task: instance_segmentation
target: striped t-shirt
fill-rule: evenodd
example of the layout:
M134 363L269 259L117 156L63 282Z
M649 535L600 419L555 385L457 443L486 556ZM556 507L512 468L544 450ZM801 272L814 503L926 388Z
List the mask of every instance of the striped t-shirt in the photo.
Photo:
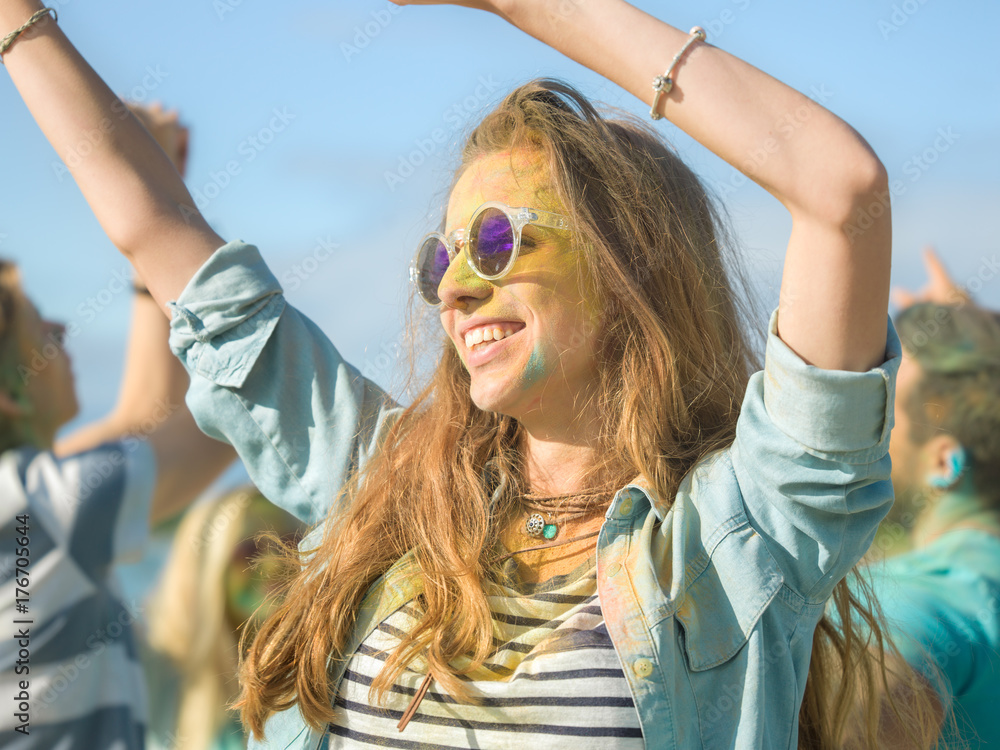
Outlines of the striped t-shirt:
M144 683L131 626L140 613L136 603L124 603L113 588L111 565L141 551L148 536L149 506L155 475L155 461L150 447L133 439L60 460L50 452L22 448L0 454L0 562L0 694L6 698L0 717L0 746L6 750L127 750L144 747L146 712Z
M415 626L419 613L413 601L391 614L361 645L347 666L336 701L337 718L330 726L330 748L382 747L399 748L533 748L581 750L641 750L643 744L638 715L603 618L597 592L595 557L572 572L537 584L516 582L516 561L506 561L504 582L490 598L496 646L484 665L465 677L478 704L459 703L432 684L403 733L396 726L426 674L426 663L412 663L387 694L384 705L374 706L369 695L370 685L403 634Z

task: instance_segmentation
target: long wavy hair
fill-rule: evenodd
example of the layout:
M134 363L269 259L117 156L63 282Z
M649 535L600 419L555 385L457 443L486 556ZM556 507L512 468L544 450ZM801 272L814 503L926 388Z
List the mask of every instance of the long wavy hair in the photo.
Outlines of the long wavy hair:
M473 131L464 145L458 176L479 158L520 148L535 149L551 166L551 182L575 228L573 241L581 272L591 268L596 304L603 313L597 353L601 441L585 486L623 485L640 475L660 498L673 499L684 475L703 457L732 443L749 374L760 367L744 333L752 316L740 266L730 254L718 211L695 175L649 127L626 117L605 118L575 89L555 80L537 80L513 90ZM466 696L468 689L453 662L464 655L480 666L492 649L493 625L487 598L499 536L517 512L512 500L492 509L483 469L490 460L519 488L525 486L520 424L511 417L479 410L470 399L470 376L438 326L435 335L442 354L429 382L395 424L379 453L343 488L339 513L329 517L320 546L303 557L282 607L264 622L242 665L241 711L244 722L261 738L269 715L295 705L309 724L319 729L334 718L330 660L343 660L360 602L373 581L409 552L421 587L419 624L403 637L372 685L372 700L380 700L407 665L423 660L438 683L453 696ZM830 691L831 660L853 665L870 659L864 643L850 629L833 636L821 628L800 721L804 747L835 748L838 730L823 716L829 706L849 706L853 681L842 680ZM841 584L837 601L860 607Z

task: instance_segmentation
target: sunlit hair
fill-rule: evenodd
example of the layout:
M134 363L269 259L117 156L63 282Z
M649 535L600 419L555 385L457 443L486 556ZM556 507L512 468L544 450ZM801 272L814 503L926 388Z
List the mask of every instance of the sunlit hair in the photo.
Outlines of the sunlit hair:
M185 750L207 750L213 746L217 733L231 718L228 708L237 696L238 638L228 606L226 579L234 552L246 534L246 523L254 507L267 502L254 488L235 491L211 501L200 503L187 512L177 529L166 566L149 608L149 644L154 651L168 658L179 674L180 684L176 721L171 731Z
M14 263L0 258L0 388L15 401L25 402L24 383L18 368L21 363L21 325L22 313L26 300L21 286L19 271ZM28 420L16 419L0 414L0 452L33 442Z
M749 374L759 368L744 335L745 322L752 319L735 259L725 256L721 221L698 179L649 127L626 118L604 119L577 91L558 81L538 80L516 89L477 126L466 142L456 180L476 159L521 148L535 149L550 166L552 184L574 228L573 241L580 268L592 281L596 308L603 312L598 339L600 446L584 486L623 486L639 474L658 497L672 500L684 475L702 458L732 442ZM445 337L436 371L363 472L346 486L317 550L304 559L283 606L264 623L242 666L242 720L262 739L267 716L296 704L307 723L321 728L334 718L330 661L344 658L361 600L371 583L409 551L422 586L420 621L389 657L372 686L372 700L379 701L410 662L426 663L438 684L453 696L471 697L452 663L465 654L478 667L492 650L493 625L487 594L496 573L492 562L501 534L517 510L510 498L525 486L520 425L513 418L479 410L470 399L470 378L454 348ZM829 698L818 691L803 713L803 731L823 748L834 748L831 729L817 715ZM513 491L491 512L483 470L490 459L511 479ZM863 660L866 652L849 637L834 644L836 653Z

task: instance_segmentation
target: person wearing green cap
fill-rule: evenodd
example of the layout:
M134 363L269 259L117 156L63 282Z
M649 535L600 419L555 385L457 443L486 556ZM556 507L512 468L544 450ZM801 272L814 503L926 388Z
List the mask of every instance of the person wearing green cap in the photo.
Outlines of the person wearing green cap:
M942 747L983 748L1000 747L1000 712L996 711L1000 687L1000 325L995 314L977 307L949 277L931 251L926 256L931 282L923 293L898 298L909 305L894 320L905 351L898 375L894 427L890 445L895 504L883 525L876 546L908 546L909 550L868 566L873 591L882 608L892 637L903 659L925 676L950 714L942 732Z

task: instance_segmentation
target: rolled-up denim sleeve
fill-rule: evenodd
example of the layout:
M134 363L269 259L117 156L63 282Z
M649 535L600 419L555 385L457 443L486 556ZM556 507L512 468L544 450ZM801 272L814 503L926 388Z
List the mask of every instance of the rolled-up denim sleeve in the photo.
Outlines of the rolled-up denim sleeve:
M186 401L200 428L208 435L234 445L254 482L266 497L311 525L324 517L352 472L361 468L401 409L378 387L345 362L324 333L285 300L282 289L254 246L234 241L217 250L191 280L178 299L169 304L172 313L170 347L190 374L191 382Z
M751 526L764 538L783 571L787 584L810 602L822 602L869 548L878 525L893 503L888 445L893 419L895 379L901 356L900 344L890 320L884 364L865 372L831 371L807 365L777 335L777 312L770 320L764 371L754 375L749 383L732 450L733 464Z

